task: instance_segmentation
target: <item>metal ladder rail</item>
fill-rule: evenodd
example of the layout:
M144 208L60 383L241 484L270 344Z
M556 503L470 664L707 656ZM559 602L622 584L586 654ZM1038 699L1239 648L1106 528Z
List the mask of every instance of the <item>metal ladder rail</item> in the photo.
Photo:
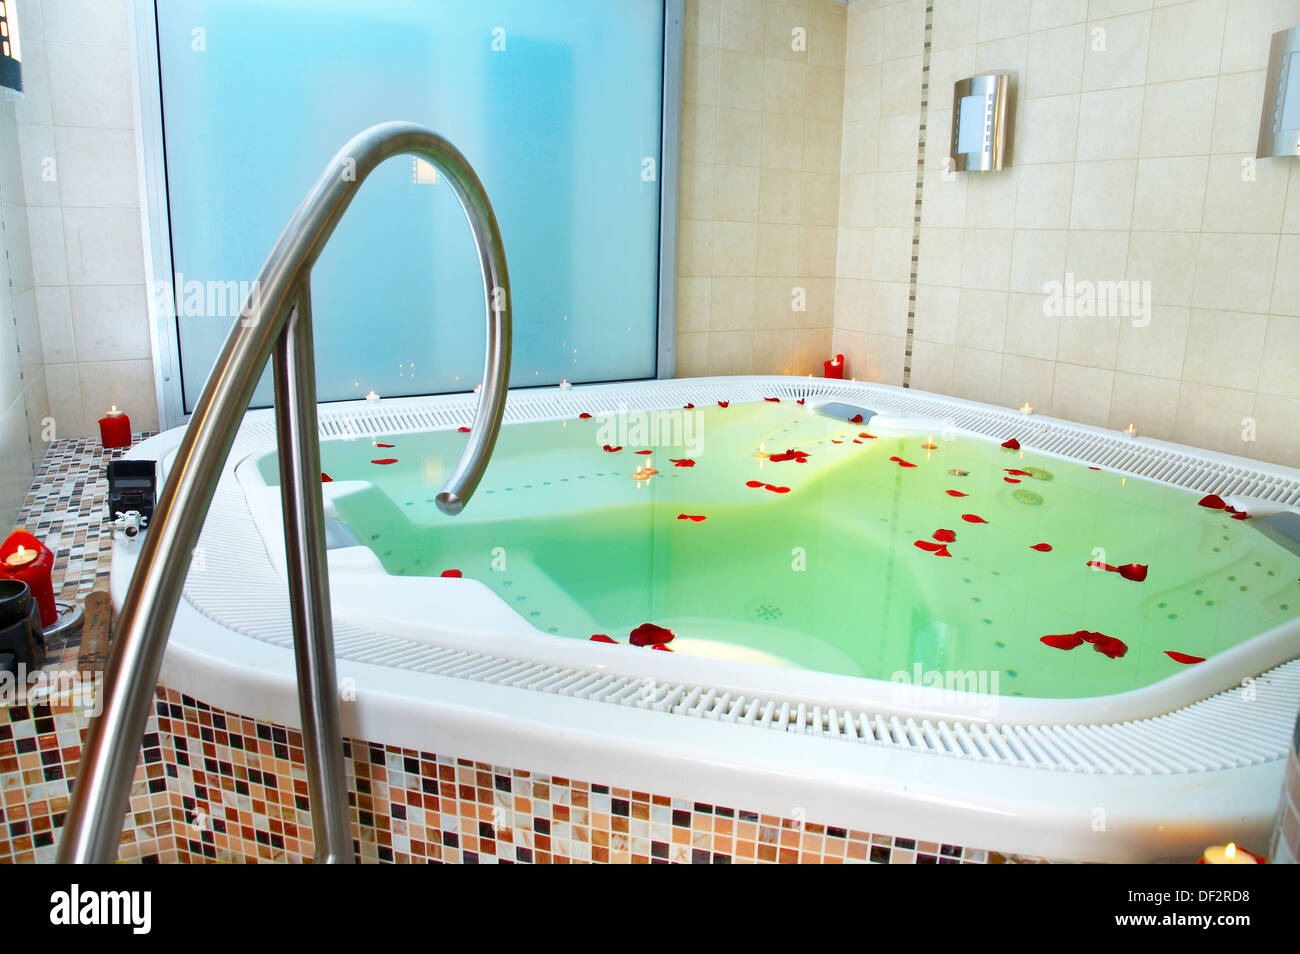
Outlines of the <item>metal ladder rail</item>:
M118 621L103 688L104 702L85 743L58 855L60 863L111 863L116 857L134 772L165 649L194 548L239 427L267 361L272 359L288 576L300 710L317 863L353 861L327 572L309 287L310 271L365 178L386 159L406 153L426 160L447 178L468 220L479 255L486 300L487 340L483 380L469 442L436 504L447 515L459 513L475 491L492 453L504 413L511 354L510 291L504 251L495 215L476 173L457 149L432 131L412 123L379 123L357 135L333 157L276 242L204 388L155 509Z

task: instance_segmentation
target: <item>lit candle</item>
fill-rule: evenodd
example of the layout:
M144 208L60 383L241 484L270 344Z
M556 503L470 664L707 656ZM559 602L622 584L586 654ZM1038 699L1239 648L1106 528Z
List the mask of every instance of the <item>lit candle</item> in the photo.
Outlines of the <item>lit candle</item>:
M765 443L760 442L759 451L752 456L760 460L764 460L769 459L770 455L765 452Z
M558 388L566 390L571 389L572 385L566 379L562 379Z
M20 544L15 552L6 557L5 564L12 567L22 566L35 560L39 553L34 549L27 549Z
M1239 848L1235 843L1230 842L1225 846L1211 846L1206 848L1201 859L1201 863L1208 864L1226 864L1249 865L1258 864L1259 860L1249 852Z
M129 417L114 404L102 419L98 420L101 438L101 445L106 448L122 448L131 446L131 427Z
M824 377L830 379L842 379L844 368L844 356L841 354L836 354L833 358L824 362Z
M380 396L372 389L365 395L365 400L370 401L376 401L380 400Z
M1135 424L1132 422L1130 422L1127 427L1122 432L1131 437L1135 436L1137 432Z
M1020 411L1025 414L1034 414L1034 409L1028 401L1027 401L1021 406Z

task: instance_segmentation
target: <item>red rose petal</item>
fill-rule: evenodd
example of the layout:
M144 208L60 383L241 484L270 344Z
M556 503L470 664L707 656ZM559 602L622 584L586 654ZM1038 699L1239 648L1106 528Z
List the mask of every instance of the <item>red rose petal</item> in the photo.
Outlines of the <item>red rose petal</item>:
M1136 582L1143 582L1147 577L1149 566L1132 563L1117 568L1117 571L1124 579Z
M946 543L954 542L956 537L955 532L949 529L938 529L931 536L936 540Z
M1016 438L1011 438L1001 444L1003 448L1014 450L1020 450L1020 445Z
M1096 471L1100 471L1102 469L1101 468L1094 466L1089 466L1089 468L1088 469Z
M333 478L326 473L322 471L321 476L322 483L329 482L333 482Z
M858 424L863 423L863 417L860 413L848 419L848 422Z
M396 445L389 443L381 443L377 442L373 445L378 448L392 448Z
M1013 484L1017 484L1021 482L1018 478L1008 477L1003 477L1005 482Z
M668 459L677 467L695 467L695 460L688 458L682 459Z
M589 419L592 417L591 413L583 412L579 414L579 419L586 420L584 419Z
M834 444L840 444L845 443L841 440L837 440L833 439L830 441Z
M617 446L613 446L606 444L602 446L604 451L610 453L616 453L622 450L623 448L621 445Z
M857 444L861 444L864 442L861 440L856 438L852 440L852 443Z
M1119 658L1125 655L1128 649L1127 645L1122 641L1116 638L1093 633L1090 638L1086 637L1093 645L1096 651L1112 659Z
M677 520L686 520L696 522L701 522L706 519L706 515L691 515L682 513L677 516Z
M1194 656L1175 651L1165 651L1165 654L1175 661L1184 664L1195 664L1205 661L1205 657Z
M780 398L771 398L765 397L764 400L765 402L776 403L780 403Z
M973 523L985 524L989 522L975 514L963 514L962 519L967 522Z
M695 405L693 403L689 403L685 405L684 404L683 409L694 409Z
M729 401L718 401L717 404L720 408L727 408L729 405Z
M649 449L639 450L634 453L642 455L649 455L653 453L653 451Z
M757 488L765 486L764 482L759 481L755 480L746 481L746 486L750 488Z
M663 643L656 643L650 647L654 650L671 652L675 651Z
M1076 648L1084 642L1083 636L1075 634L1056 634L1054 635L1046 635L1039 638L1041 642L1050 647L1062 650L1072 650Z
M805 400L807 399L798 399L796 403L801 406L805 404Z
M1237 512L1232 515L1232 519L1237 520L1245 520L1249 519L1249 515L1244 512Z
M946 546L941 546L939 550L935 551L935 555L941 557L951 557L952 555Z
M907 468L915 468L917 465L896 456L891 456L889 459L894 462L898 463L900 467Z
M921 540L914 541L914 546L928 552L936 552L944 548L942 544L931 542L933 541Z
M873 435L867 432L859 432L858 437L866 439L877 439L876 435Z
M588 639L591 641L615 644L617 641L604 634L594 634Z
M462 572L457 569L449 569L443 571L440 575L444 578L462 578Z
M1030 546L1031 549L1041 552L1051 552L1053 548L1048 544L1044 543L1040 543Z
M471 428L467 427L459 427L457 432L464 433L470 433Z
M790 492L791 488L787 486L778 486L770 484L764 484L765 489L778 494L785 494Z
M382 458L380 459L375 459L371 460L371 464L386 465L397 463L399 459L393 458Z
M956 498L966 497L969 494L954 490L950 489L945 491L948 496Z
M1010 476L1017 476L1021 477L1028 476L1033 477L1032 473L1024 470L1012 468L1003 468Z
M1108 572L1118 572L1118 568L1109 564L1099 561L1087 561L1086 566L1093 568L1102 569Z
M672 631L651 623L644 623L634 629L630 634L630 643L637 646L651 646L657 643L664 644L674 639L675 635Z
M1205 496L1198 501L1199 506L1211 509L1217 509L1222 510L1227 509L1227 504L1221 497L1215 494L1211 494Z

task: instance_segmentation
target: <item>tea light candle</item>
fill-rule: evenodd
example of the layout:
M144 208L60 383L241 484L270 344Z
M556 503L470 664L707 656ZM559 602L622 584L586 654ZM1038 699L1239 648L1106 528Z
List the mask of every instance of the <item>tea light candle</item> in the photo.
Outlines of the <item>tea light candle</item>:
M844 365L844 358L843 354L837 354L832 358L824 362L824 377L830 379L843 379Z
M566 380L568 379L562 379L559 385L559 389L568 390L572 388L572 384Z
M53 593L51 574L54 562L54 554L32 535L22 530L15 530L0 546L0 576L26 582L39 607L42 626L49 627L57 621L58 612Z
M1249 865L1258 864L1259 860L1249 852L1239 848L1235 843L1231 842L1224 846L1210 846L1205 849L1200 863L1209 864L1226 864Z
M1034 409L1027 400L1020 408L1020 412L1028 415L1034 413Z
M1137 430L1135 424L1131 421L1123 431L1123 433L1131 437L1136 436Z
M764 460L769 459L770 455L765 452L765 443L760 443L759 450L752 456L760 460Z
M365 395L365 400L370 401L376 401L380 400L380 396L372 389Z
M104 448L122 448L131 446L131 426L129 418L125 413L113 405L103 418L98 420L101 438L101 443Z

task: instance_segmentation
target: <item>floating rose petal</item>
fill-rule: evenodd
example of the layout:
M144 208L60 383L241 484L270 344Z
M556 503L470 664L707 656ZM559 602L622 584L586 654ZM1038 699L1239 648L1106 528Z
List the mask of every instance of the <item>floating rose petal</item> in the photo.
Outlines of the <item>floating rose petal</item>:
M757 488L765 486L763 482L755 480L750 480L746 482L746 486L750 488Z
M896 456L891 456L890 460L899 464L900 467L907 468L915 468L917 465Z
M1020 449L1020 445L1017 439L1011 438L1001 444L1002 447L1007 449L1016 450Z
M923 450L924 449L930 450L937 449L937 445L936 445L931 442L928 442L922 445Z
M1126 654L1128 647L1124 642L1114 637L1105 636L1098 633L1092 633L1084 638L1093 644L1095 650L1111 659L1120 658Z
M805 400L807 399L798 399L796 403L801 406L805 405Z
M729 401L718 401L717 404L720 408L727 408L729 405Z
M608 444L603 445L603 451L610 453L616 453L622 450L623 448L621 445L617 446L612 446Z
M370 460L372 464L385 465L393 464L399 461L395 458L383 458L377 459Z
M937 552L944 549L944 545L940 543L936 543L928 540L916 540L913 545L918 548L933 553Z
M377 442L373 445L378 448L392 448L396 445L389 443L381 443Z
M462 426L458 428L458 432L463 433L470 433L471 428Z
M1031 472L1024 470L1012 468L1004 468L1007 474L1012 476L1023 477L1027 476L1032 477L1033 475Z
M1226 510L1228 505L1219 495L1211 494L1205 496L1198 501L1199 506L1211 509Z
M1245 520L1249 519L1249 515L1244 512L1237 512L1232 514L1231 518L1235 520Z
M1076 648L1084 642L1083 636L1076 634L1057 634L1055 635L1046 635L1039 638L1041 642L1050 647L1063 650L1071 650Z
M329 482L333 482L333 478L326 473L322 471L321 476L322 483Z
M641 455L649 455L653 453L653 451L649 449L639 450L634 453Z
M604 643L616 644L617 641L604 634L595 634L590 637L589 641Z
M845 442L841 440L839 440L833 439L832 438L831 443L836 444L841 444Z
M979 516L974 514L963 514L962 519L967 522L972 523L984 524L989 522Z
M950 489L949 489L944 492L950 497L959 498L969 496L966 493Z
M579 419L586 420L584 419L589 419L592 417L591 413L583 412L579 414Z
M858 424L863 423L863 417L860 413L848 419L848 422Z
M876 435L871 434L867 432L860 432L858 435L859 438L870 439L877 439Z
M801 463L806 462L808 456L807 452L787 448L786 452L770 455L769 460L773 462L781 462L790 460L794 460Z
M1149 566L1132 563L1117 568L1117 571L1124 579L1136 582L1143 582L1147 577Z
M1021 480L1017 478L1009 477L1004 477L1003 480L1008 483L1017 484L1021 482Z
M1089 466L1089 468L1088 469L1096 471L1100 471L1101 468L1094 466Z
M862 444L863 442L862 440L858 439L854 439L853 438L852 443L857 444Z
M954 542L956 537L955 531L948 529L938 529L932 535L933 539L946 543Z
M698 523L704 521L707 517L704 515L693 515L682 513L677 516L677 520L686 520Z
M650 647L651 649L660 651L673 652L674 650L662 643L656 643Z
M770 484L764 484L765 489L778 494L785 494L790 492L791 488L787 486L778 486Z
M1165 651L1165 654L1175 661L1184 664L1196 664L1205 661L1205 657L1201 657L1182 653L1175 651Z
M764 400L765 402L776 403L780 403L780 398L775 398L765 397Z
M630 642L637 646L651 646L657 643L664 644L674 639L675 635L672 631L651 623L644 623L634 629L630 634Z
M685 405L682 407L685 409L694 409L695 405L693 403L689 403Z
M1030 546L1031 549L1041 552L1051 552L1053 548L1051 545L1044 543L1040 543Z
M441 577L446 578L462 578L462 572L457 569L442 570Z
M689 458L679 459L672 459L668 459L677 467L695 467L695 461Z

